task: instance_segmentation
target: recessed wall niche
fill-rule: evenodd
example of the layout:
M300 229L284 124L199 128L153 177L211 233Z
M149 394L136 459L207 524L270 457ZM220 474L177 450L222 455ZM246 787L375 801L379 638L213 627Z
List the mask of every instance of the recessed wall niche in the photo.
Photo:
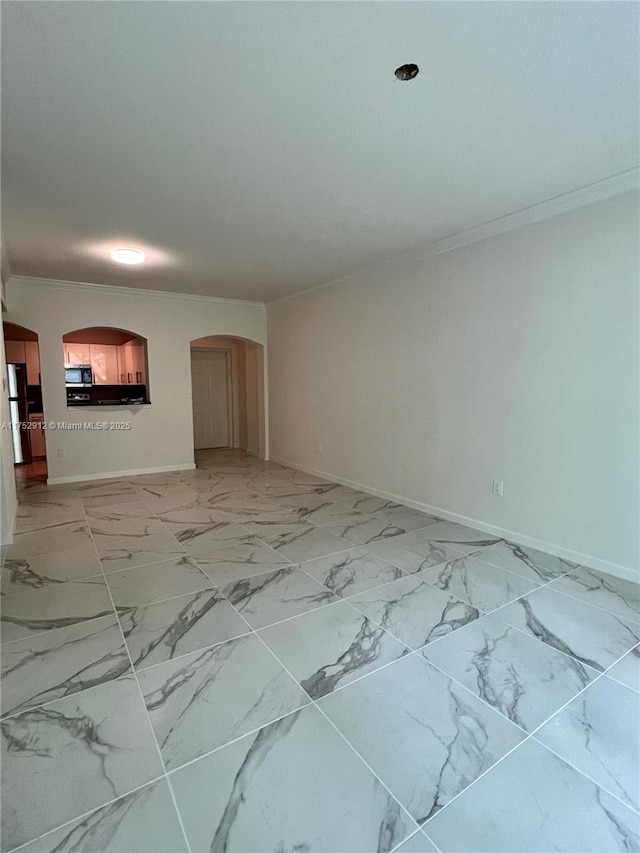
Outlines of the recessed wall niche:
M67 406L80 406L119 405L128 406L149 404L149 381L146 339L132 331L108 327L90 327L68 332L63 337L63 351L64 371Z

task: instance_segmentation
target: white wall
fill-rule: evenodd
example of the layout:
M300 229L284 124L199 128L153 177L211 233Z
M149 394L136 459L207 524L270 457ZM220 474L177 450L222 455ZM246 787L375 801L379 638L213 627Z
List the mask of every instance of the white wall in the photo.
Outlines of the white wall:
M50 483L132 472L193 467L193 453L190 360L190 340L209 335L227 335L243 337L266 345L265 310L263 304L190 297L117 288L106 288L14 278L7 285L8 319L39 333L44 421L94 422L132 422L131 431L56 431L47 433L47 449ZM132 331L147 339L151 406L141 407L67 408L63 372L62 335L71 330L96 325L117 327ZM63 458L56 455L59 448L64 452Z
M0 429L0 450L1 454L0 475L0 545L11 543L17 505L16 488L14 474L14 460L11 431L7 429ZM6 374L4 339L0 334L0 375L2 379L2 391L0 395L0 424L8 424L10 420Z
M17 500L14 473L14 461L11 432L0 429L0 545L11 543L17 504ZM6 363L4 343L4 338L0 334L0 424L8 424L10 419L6 375ZM0 236L0 299L3 311L6 297L4 283L10 276L10 270L6 253L4 238Z
M260 456L264 455L263 440L263 430L260 423L259 386L258 382L259 370L259 354L257 346L248 344L245 351L246 363L246 399L247 421L247 442L246 447L249 452Z
M448 517L460 516L491 529L510 532L514 539L623 574L638 568L638 200L632 192L421 261L407 259L351 277L348 281L268 306L271 457L437 509ZM493 477L504 480L504 498L493 497L489 489Z

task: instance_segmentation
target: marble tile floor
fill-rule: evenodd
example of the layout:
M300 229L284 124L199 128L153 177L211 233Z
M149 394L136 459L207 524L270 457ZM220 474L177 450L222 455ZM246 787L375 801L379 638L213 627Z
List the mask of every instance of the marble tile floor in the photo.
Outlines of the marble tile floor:
M0 582L1 626L2 829L0 851L112 853L363 853L640 852L640 587L630 582L238 451L199 452L197 469L50 488L40 479L22 481L16 537L4 555Z

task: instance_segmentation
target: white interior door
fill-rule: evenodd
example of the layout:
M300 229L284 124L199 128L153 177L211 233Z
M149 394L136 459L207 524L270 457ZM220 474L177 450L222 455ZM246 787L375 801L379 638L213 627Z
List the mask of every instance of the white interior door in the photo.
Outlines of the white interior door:
M229 400L228 377L228 355L226 351L215 350L205 351L193 350L191 355L194 437L194 449L229 447Z

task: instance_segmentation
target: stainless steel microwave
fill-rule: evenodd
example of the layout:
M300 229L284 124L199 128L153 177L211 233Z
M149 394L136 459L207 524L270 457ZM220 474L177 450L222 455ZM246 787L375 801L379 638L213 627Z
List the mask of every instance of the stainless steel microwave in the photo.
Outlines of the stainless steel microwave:
M92 387L92 371L90 365L71 365L66 367L65 368L65 383L66 387Z

